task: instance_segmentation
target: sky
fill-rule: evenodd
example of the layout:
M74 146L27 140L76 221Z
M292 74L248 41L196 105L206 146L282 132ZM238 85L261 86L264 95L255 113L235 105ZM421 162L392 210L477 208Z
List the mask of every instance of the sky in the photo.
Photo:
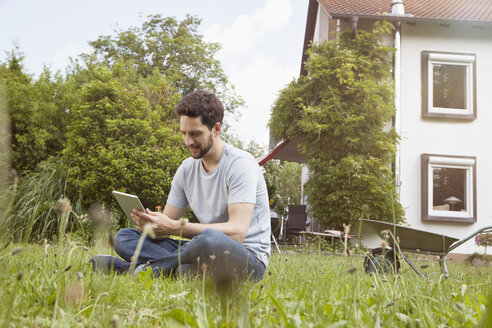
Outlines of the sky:
M245 106L240 108L241 117L236 123L229 119L234 133L245 143L253 140L266 147L269 141L268 123L271 108L280 90L299 75L305 26L307 14L308 0L162 0L5 0L0 0L0 61L6 61L5 52L10 52L16 44L25 55L24 65L28 73L37 78L45 65L53 71L64 71L71 57L75 58L78 54L91 51L88 43L103 35L113 35L115 30L141 25L149 14L160 14L165 17L171 16L181 20L189 13L202 19L198 32L209 42L218 42L223 46L216 58L220 61L229 80L235 87L235 91L245 102Z

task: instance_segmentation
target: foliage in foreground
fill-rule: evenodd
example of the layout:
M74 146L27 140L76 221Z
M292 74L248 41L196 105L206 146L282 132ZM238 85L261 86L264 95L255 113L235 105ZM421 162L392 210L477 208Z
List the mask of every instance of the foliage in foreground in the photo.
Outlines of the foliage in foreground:
M296 140L307 159L307 163L312 174L306 188L312 215L330 226L340 229L349 220L353 223L362 216L363 204L368 206L368 211L363 215L381 220L395 219L399 222L404 212L398 201L391 170L397 137L394 129L387 127L395 113L390 62L392 49L380 43L382 36L390 32L391 24L378 22L370 33L359 29L353 39L350 31L343 32L338 39L312 45L306 65L307 74L292 82L281 92L272 110L270 125L272 133L276 139L288 137Z
M107 247L100 246L96 249L89 249L73 243L62 246L43 243L39 245L14 245L2 246L0 257L2 264L0 268L0 326L83 326L104 327L118 325L150 327L159 326L188 327L258 327L262 326L285 327L437 327L441 325L452 327L472 327L478 325L488 302L485 296L492 286L492 268L449 263L450 279L441 277L437 261L423 260L415 261L422 266L429 265L426 271L428 279L420 278L405 264L399 276L367 275L361 271L362 258L320 255L316 253L273 254L270 266L262 281L238 283L229 293L218 292L209 279L197 278L193 280L166 278L153 279L142 273L138 277L96 274L88 270L87 261L94 254L111 252Z

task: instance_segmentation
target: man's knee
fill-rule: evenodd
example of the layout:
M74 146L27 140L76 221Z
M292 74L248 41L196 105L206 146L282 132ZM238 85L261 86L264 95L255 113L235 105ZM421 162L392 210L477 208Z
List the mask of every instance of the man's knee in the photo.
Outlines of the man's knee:
M117 232L114 238L115 245L114 246L115 249L118 253L118 249L125 247L126 243L127 243L134 240L139 238L139 233L136 229L128 228L123 228Z
M223 243L224 239L229 237L221 232L217 230L213 229L207 229L198 235L196 239L196 243L200 250L207 252L213 252L219 248Z

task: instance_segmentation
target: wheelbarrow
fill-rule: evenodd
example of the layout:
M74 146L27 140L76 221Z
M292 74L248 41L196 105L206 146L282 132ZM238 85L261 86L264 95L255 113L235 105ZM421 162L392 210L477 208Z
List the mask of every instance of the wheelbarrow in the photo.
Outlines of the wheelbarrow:
M369 248L377 243L381 244L382 240L380 237L382 231L386 230L389 237L387 240L390 249L386 249L379 247L373 248L370 255L366 256L364 262L365 271L368 272L382 271L387 272L391 269L397 272L400 266L399 257L406 261L413 270L422 277L426 277L412 262L403 252L412 252L422 254L436 255L439 256L439 262L442 273L448 278L448 273L446 263L446 254L450 252L477 235L484 232L492 232L492 226L486 226L463 238L459 239L440 234L425 231L405 226L380 221L364 219L360 219L361 243Z

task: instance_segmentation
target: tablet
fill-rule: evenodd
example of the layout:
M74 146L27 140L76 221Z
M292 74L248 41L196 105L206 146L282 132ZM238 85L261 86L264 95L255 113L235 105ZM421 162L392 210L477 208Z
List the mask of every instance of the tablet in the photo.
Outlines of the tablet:
M112 192L112 193L116 199L126 215L130 221L131 222L135 224L135 223L131 217L131 213L134 208L136 208L142 211L145 211L145 209L137 196L121 192L115 191Z

